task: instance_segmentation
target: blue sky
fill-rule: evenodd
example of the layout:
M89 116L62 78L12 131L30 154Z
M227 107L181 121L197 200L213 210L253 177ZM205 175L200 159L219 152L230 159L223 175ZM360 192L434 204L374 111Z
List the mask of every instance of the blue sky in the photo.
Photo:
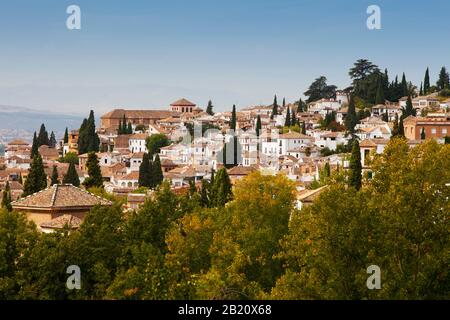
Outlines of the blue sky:
M384 0L222 0L160 0L132 0L128 1L110 0L47 0L33 1L16 0L0 3L0 104L21 106L76 114L85 113L93 107L99 114L119 106L130 108L160 108L181 97L185 97L202 106L211 98L217 110L229 110L234 103L240 108L253 104L271 103L274 93L291 101L299 98L314 78L325 74L329 83L342 87L349 85L348 70L357 58L367 58L383 68L387 67L391 76L405 71L408 79L419 86L428 65L434 83L441 65L450 68L450 25L449 21L450 1ZM66 7L72 4L80 5L82 14L82 30L70 31L66 29ZM377 4L381 7L382 29L371 31L366 28L367 5Z

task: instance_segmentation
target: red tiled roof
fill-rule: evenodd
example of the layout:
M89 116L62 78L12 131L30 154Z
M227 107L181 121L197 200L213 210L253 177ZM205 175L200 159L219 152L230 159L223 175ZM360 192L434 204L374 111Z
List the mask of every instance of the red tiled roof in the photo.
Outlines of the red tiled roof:
M51 187L33 194L24 198L18 200L12 203L13 208L18 209L36 208L47 209L58 209L86 207L92 207L96 205L112 205L112 203L107 200L76 187L70 184L56 184Z
M197 105L184 98L183 98L181 99L180 99L176 101L169 105L172 106L191 106L193 107Z

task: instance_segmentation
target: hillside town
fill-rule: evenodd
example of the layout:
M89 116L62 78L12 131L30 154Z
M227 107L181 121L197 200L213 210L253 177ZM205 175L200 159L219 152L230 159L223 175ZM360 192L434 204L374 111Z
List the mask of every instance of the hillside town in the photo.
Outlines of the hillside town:
M172 190L178 194L186 193L193 188L201 190L203 181L211 182L215 174L224 167L232 184L253 172L258 171L264 175L282 174L295 183L297 194L297 207L301 208L322 191L328 177L334 172L349 170L353 145L358 144L362 174L370 174L372 157L381 154L392 136L403 136L412 148L431 138L442 144L447 143L450 135L450 98L439 95L446 87L440 91L421 86L420 91L408 88L404 74L402 83L394 82L385 84L400 90L397 101L388 101L382 82L387 74L380 73L380 78L374 103L361 106L361 99L348 89L338 90L333 88L330 96L323 96L326 86L323 77L316 80L310 87L311 92L317 84L325 88L309 93L309 100L287 101L276 96L271 104L239 108L235 106L224 112L215 112L212 101L202 107L184 97L159 109L150 108L141 110L115 109L101 116L100 124L96 126L93 111L79 128L67 128L64 137L56 138L53 132L49 135L44 123L32 141L12 140L6 146L4 156L0 158L0 197L9 197L12 208L26 212L42 231L58 229L68 223L74 227L78 227L84 215L96 204L109 204L106 200L89 192L87 187L92 180L97 179L95 186L103 189L106 193L126 199L123 205L123 211L138 209L152 195L154 188L164 180L169 182ZM27 181L32 173L35 155L39 155L46 181L33 192L25 190ZM90 176L90 167L97 167L97 177ZM89 133L94 142L87 141Z

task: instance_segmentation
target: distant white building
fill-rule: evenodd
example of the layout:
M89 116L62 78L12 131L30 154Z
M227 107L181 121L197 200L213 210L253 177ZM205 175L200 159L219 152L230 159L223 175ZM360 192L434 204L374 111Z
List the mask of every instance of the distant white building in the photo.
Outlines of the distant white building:
M148 136L147 134L143 133L137 133L139 134L134 134L129 137L129 149L132 153L147 152L148 152L146 145L146 140Z

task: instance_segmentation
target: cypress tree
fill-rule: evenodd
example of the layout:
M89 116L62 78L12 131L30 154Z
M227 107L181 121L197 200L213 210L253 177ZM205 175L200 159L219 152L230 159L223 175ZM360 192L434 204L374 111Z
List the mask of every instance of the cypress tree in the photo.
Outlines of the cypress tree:
M423 96L423 82L421 82L419 93L419 96Z
M63 142L64 140L64 144L67 144L69 142L69 138L68 129L66 126Z
M304 121L301 123L301 132L302 134L306 134L306 125Z
M139 178L138 182L140 187L145 187L149 188L151 187L150 182L151 178L150 177L151 174L150 169L149 157L147 153L144 153L143 157L142 162L139 168Z
M51 186L56 185L54 184L59 184L59 178L58 174L57 167L56 165L53 165L52 173L51 178Z
M163 181L164 177L163 176L160 159L159 154L156 154L155 158L153 162L152 168L153 174L152 173L154 185L155 187L160 185Z
M122 120L122 127L121 125L122 129L121 134L126 134L127 132L127 122L125 114L124 113Z
M41 124L41 125L37 139L38 144L38 148L39 147L43 145L49 145L49 138L48 133L46 129L44 124Z
M398 115L396 112L393 126L392 135L393 136L398 136L399 134L399 122Z
M82 154L90 152L98 152L100 147L100 140L96 131L95 122L95 118L93 110L91 110L88 119L84 119L79 131L78 148L79 154Z
M292 111L291 126L295 126L297 123L296 113L294 108L293 107Z
M287 108L286 115L285 124L283 124L287 127L290 127L291 125L291 121L290 108Z
M382 75L382 85L383 91L385 98L385 99L390 100L392 99L389 90L389 80L388 71L386 67L385 70L383 77Z
M9 212L11 212L13 208L12 207L11 203L12 201L11 196L11 192L10 188L9 181L7 181L5 187L5 188L3 191L2 197L1 208L3 208L7 210Z
M405 136L404 127L403 120L403 116L400 117L400 118L398 130L398 134L399 136L403 136L403 137Z
M87 133L88 139L88 147L87 152L98 152L99 150L100 144L100 140L97 133L96 134L95 118L93 110L91 110L90 113L88 120L88 125L87 129L88 135Z
M275 94L274 99L273 106L272 110L271 119L273 119L275 115L278 115L278 110L277 97Z
M430 83L429 68L427 68L425 74L424 81L424 85L423 92L424 90L424 95L426 95L430 93Z
M376 94L375 104L385 104L385 95L382 81L381 78L378 82L378 84Z
M347 115L345 121L345 125L348 131L353 134L354 133L354 129L358 121L357 118L355 106L354 98L352 95L350 98Z
M362 172L361 157L359 143L357 139L354 139L352 149L349 168L349 175L348 180L349 186L353 186L356 190L360 190L362 183Z
M407 83L405 75L405 73L403 73L402 78L401 86L402 90L402 94L403 96L407 96L409 95Z
M261 123L261 119L259 114L258 113L256 124L256 133L257 137L259 137L261 132L262 127Z
M33 158L36 154L37 156L39 152L38 151L39 146L38 144L36 132L34 132L33 140L32 145L31 154L31 158Z
M298 104L297 112L304 112L303 107L303 102L301 98L300 97Z
M84 180L83 184L87 190L88 189L94 187L103 188L103 180L98 158L95 152L89 152L88 157L88 159L86 165L88 169L88 173L89 177Z
M382 118L383 121L385 122L389 122L389 117L387 107L386 110L383 115Z
M230 179L227 172L225 168L219 169L215 178L213 188L212 186L212 191L214 202L214 206L219 207L224 207L226 203L232 199L232 188Z
M422 127L421 132L421 140L425 140L426 139L426 135L425 132L424 127Z
M151 188L155 188L157 185L155 181L153 166L153 162L150 158L150 154L149 156L148 168L149 176L149 187Z
M200 203L202 207L210 207L210 182L209 182L203 178L201 182L200 197Z
M85 118L82 123L79 129L78 138L78 152L79 154L83 154L87 152L87 136L86 132L87 128L87 121L89 121Z
M43 164L41 156L38 154L33 157L33 158L26 181L25 180L24 188L23 197L25 197L32 194L42 190L47 187L47 176L45 173Z
M54 148L55 148L57 143L55 135L53 131L52 131L50 136L49 143L49 147Z
M72 161L71 163L70 161L68 169L66 173L63 178L63 183L66 184L71 184L77 187L81 186L80 185L80 182L78 174L76 170L75 165Z
M127 128L127 134L132 134L133 132L132 126L131 122L129 122Z
M331 173L331 170L329 162L326 162L324 166L323 172L322 173L325 178L326 178L330 177Z
M286 104L284 96L282 102L283 110L286 106Z
M406 103L406 107L404 111L403 112L403 117L405 118L411 115L414 116L416 115L416 111L413 107L411 96L409 95Z
M209 100L207 105L206 112L206 113L210 115L214 115L212 102L213 101Z
M442 67L440 71L438 80L436 84L438 90L442 90L450 87L450 77L445 67Z
M231 121L231 125L230 127L235 133L236 129L236 124L237 120L236 113L236 107L237 106L233 105L232 112Z

